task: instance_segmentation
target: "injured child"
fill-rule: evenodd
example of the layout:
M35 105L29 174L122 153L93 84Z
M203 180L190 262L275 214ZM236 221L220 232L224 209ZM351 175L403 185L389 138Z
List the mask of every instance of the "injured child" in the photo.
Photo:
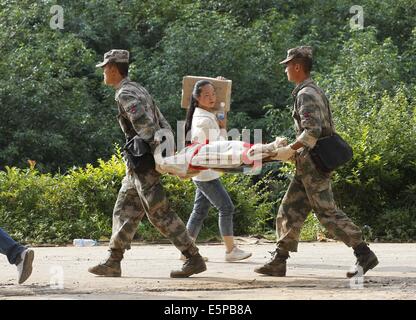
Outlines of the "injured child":
M243 172L248 173L261 168L262 162L266 162L280 160L279 156L284 148L288 148L286 138L277 137L274 142L267 144L250 144L240 141L215 141L211 143L194 143L186 147L173 156L166 157L162 157L160 152L155 152L156 170L163 174L166 173L174 175L184 179L198 175L203 170L211 169L216 171L225 172Z

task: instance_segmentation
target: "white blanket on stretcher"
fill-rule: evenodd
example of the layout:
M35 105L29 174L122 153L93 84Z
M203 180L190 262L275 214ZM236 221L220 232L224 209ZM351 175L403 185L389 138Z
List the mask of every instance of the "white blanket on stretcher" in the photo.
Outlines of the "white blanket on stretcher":
M155 154L156 170L162 173L168 173L183 178L189 178L197 175L202 170L212 169L223 172L243 166L261 167L261 159L249 155L248 152L252 145L241 141L215 141L207 144L203 144L195 143L185 148L173 156L165 157ZM286 144L286 140L282 139L276 146ZM271 155L264 154L263 157L266 158Z

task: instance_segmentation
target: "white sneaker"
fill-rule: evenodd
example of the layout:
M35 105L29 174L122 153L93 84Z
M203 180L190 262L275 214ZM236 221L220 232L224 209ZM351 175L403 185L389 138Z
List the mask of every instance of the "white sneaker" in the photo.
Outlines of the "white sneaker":
M240 249L235 246L231 252L227 253L226 252L225 259L227 262L231 262L243 260L248 258L252 256L252 254L251 252L247 252Z
M21 261L17 264L18 276L18 283L21 284L29 278L32 272L32 265L34 257L34 251L31 249L27 249L21 253Z
M180 256L180 260L185 261L186 259L186 258L182 253ZM208 257L202 257L205 262L209 261L208 260Z

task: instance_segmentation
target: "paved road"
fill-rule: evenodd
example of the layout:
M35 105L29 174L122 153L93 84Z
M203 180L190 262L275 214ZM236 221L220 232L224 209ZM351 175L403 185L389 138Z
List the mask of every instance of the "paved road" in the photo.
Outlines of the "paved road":
M244 262L228 263L224 261L224 247L219 244L199 244L201 253L209 258L207 271L187 279L169 279L170 270L180 267L179 254L173 246L164 244L150 245L135 245L126 254L122 264L123 278L108 278L96 277L87 272L87 268L107 257L106 246L78 248L70 246L66 247L45 247L35 248L35 258L33 274L24 285L16 285L16 270L14 266L9 265L5 257L0 258L0 299L137 299L141 300L176 299L221 299L238 300L321 299L416 299L416 244L371 244L371 248L375 251L381 263L360 281L352 282L343 275L355 261L352 250L339 242L319 243L300 243L298 253L293 253L288 263L287 277L283 278L260 276L252 270L269 259L268 251L274 250L274 243L260 243L254 239L241 239L240 243L242 248L253 252L253 256Z

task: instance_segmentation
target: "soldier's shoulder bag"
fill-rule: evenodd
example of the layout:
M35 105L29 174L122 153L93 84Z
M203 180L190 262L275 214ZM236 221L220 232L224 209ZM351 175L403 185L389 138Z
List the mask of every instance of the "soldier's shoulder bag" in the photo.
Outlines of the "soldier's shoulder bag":
M352 148L348 144L347 142L340 137L337 133L333 133L332 135L318 139L318 140L314 148L309 151L311 158L315 165L316 165L317 169L325 173L329 173L335 170L346 163L352 158L353 154Z
M155 162L154 157L152 153L150 145L144 140L137 136L135 136L127 142L124 147L124 155L127 163L127 167L133 170L137 173L143 172L155 168Z
M318 170L319 170L325 173L330 173L343 165L352 159L353 153L352 149L344 139L336 133L333 126L332 115L329 105L329 102L324 93L314 84L309 84L308 86L315 89L323 98L327 106L330 126L332 131L331 135L319 138L314 148L309 151L311 158Z

